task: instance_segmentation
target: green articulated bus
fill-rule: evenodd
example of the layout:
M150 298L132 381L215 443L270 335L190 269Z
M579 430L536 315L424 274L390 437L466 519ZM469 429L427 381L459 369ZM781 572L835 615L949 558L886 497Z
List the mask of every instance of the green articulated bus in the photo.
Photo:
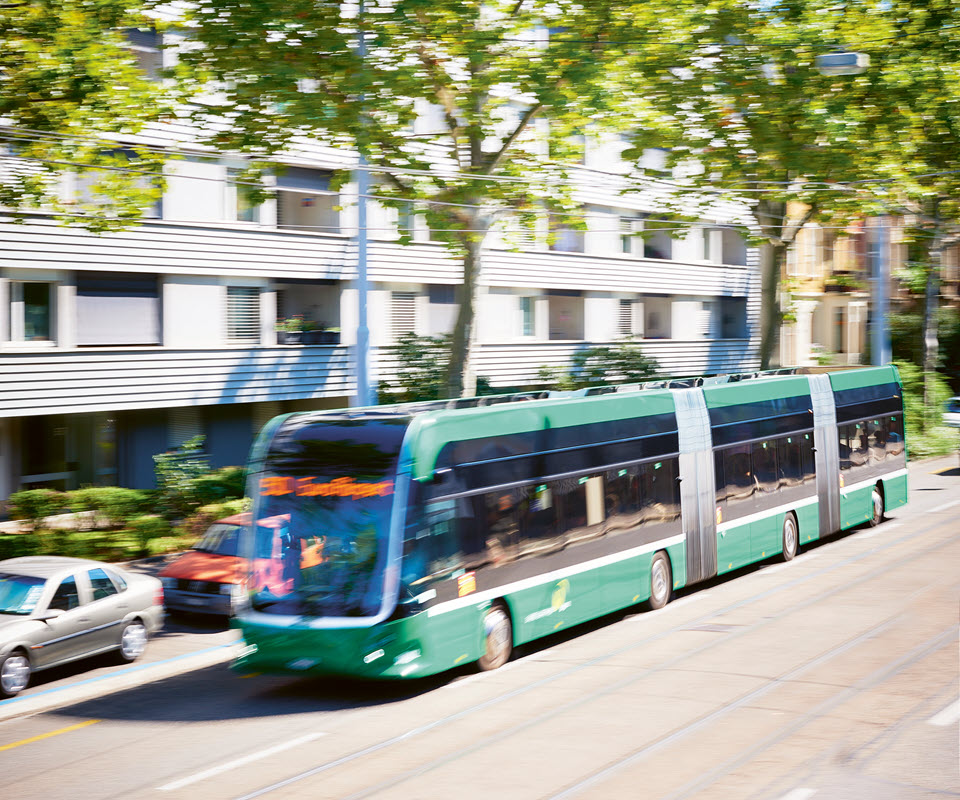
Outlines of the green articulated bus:
M804 543L865 522L875 524L908 498L901 381L894 366L807 374L789 370L604 388L600 391L537 394L293 414L276 418L263 430L253 449L250 483L255 524L245 530L241 552L249 562L247 589L236 619L245 640L236 666L242 670L381 678L420 677L474 661L487 670L507 662L514 646L642 601L659 609L674 590L776 555L790 561Z

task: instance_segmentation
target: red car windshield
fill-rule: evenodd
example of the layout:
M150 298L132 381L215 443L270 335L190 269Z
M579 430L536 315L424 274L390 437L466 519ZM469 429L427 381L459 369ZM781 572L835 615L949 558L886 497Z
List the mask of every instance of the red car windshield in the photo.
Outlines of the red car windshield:
M203 552L229 556L238 556L240 533L242 526L223 523L215 523L209 527L202 539L195 545L194 549Z

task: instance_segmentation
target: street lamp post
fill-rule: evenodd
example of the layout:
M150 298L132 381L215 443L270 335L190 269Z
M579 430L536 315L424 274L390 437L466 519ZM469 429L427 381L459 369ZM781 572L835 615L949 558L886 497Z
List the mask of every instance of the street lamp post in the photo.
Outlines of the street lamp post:
M369 331L367 314L368 290L367 267L367 197L369 193L369 177L364 156L360 152L355 173L355 184L357 188L357 280L358 320L356 346L356 406L373 405L369 376ZM357 13L358 29L358 57L363 60L366 53L365 38L361 23L364 8L363 0L360 0Z
M888 218L881 216L879 225L874 227L874 252L872 261L873 307L871 338L872 361L876 365L884 365L892 360L890 341L887 320L889 309L888 291L889 287L888 232Z

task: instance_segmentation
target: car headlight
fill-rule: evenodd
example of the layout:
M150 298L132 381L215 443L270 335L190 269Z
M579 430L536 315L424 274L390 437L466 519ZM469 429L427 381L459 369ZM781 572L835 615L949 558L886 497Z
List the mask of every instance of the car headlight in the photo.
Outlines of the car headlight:
M220 594L230 596L236 598L243 596L243 586L240 584L221 584L220 589Z
M176 588L177 580L171 577L160 577L161 585L165 588Z

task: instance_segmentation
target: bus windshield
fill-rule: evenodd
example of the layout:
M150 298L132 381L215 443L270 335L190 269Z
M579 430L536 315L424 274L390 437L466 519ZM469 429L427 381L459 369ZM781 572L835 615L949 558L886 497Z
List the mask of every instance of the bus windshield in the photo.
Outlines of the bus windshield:
M408 420L345 420L306 415L287 419L276 432L259 471L255 512L257 524L246 530L254 537L250 562L251 603L254 610L268 613L317 617L371 617L379 614L383 602L390 520L398 456Z

